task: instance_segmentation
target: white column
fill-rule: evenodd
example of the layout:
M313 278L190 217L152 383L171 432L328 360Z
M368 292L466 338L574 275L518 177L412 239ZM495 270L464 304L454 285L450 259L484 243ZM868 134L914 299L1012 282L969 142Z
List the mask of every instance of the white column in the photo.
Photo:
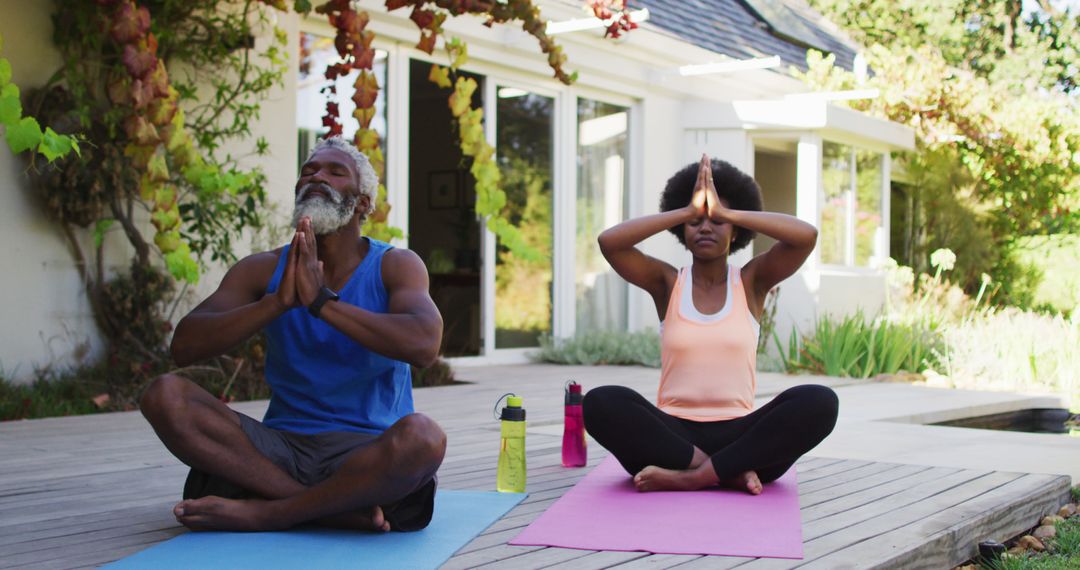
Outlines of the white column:
M629 108L628 129L629 134L628 151L629 168L627 170L627 192L625 199L629 202L626 210L628 219L632 219L645 213L644 200L645 188L644 184L645 170L644 160L646 145L644 134L644 101L637 101ZM628 284L627 303L627 327L629 331L637 331L644 326L643 303L644 296L637 287Z
M576 99L566 88L555 95L553 134L553 204L552 269L553 273L552 296L552 335L557 338L572 337L576 328L575 285L576 185L576 125Z
M881 210L882 222L880 228L880 237L876 242L876 255L878 263L882 263L890 257L891 241L891 155L890 151L884 151L882 157L881 169L882 173L881 188Z
M822 142L820 136L812 133L800 135L797 147L796 200L796 216L820 229L820 211L824 198L822 178ZM807 260L802 270L813 276L813 280L816 286L817 276L817 269L820 263L820 252L818 247Z
M495 282L496 260L496 236L487 228L485 224L481 224L481 244L482 258L481 281L481 301L482 347L481 356L491 356L495 351ZM490 144L494 145L496 141L496 111L497 97L495 80L487 76L483 81L483 100L485 137Z
M387 67L387 85L383 86L386 93L393 94L393 100L387 98L387 152L385 168L386 177L387 199L391 207L388 219L390 225L401 229L406 236L401 240L395 240L399 246L408 247L409 233L409 150L408 137L410 125L409 109L410 77L409 57L399 44L389 49L389 59Z

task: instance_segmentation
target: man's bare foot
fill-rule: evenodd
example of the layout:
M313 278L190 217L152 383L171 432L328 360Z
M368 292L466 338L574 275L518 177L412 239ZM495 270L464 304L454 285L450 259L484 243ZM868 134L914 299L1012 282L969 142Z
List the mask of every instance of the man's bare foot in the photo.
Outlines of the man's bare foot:
M287 528L288 524L275 523L275 518L269 515L269 501L259 499L245 500L235 500L212 496L208 496L197 499L185 500L174 506L174 515L180 523L192 530L266 531Z
M345 513L324 518L317 521L319 525L336 528L359 530L377 532L386 532L390 530L389 522L385 518L383 511L380 506L375 506L368 509L364 509L351 513Z
M752 495L757 495L761 494L763 487L756 472L752 470L743 473L733 478L721 483L722 486L738 490L745 491Z
M212 496L183 501L174 506L174 514L180 523L192 530L267 531L285 529L293 525L279 516L274 516L271 501L261 500L233 500ZM351 513L345 513L321 519L317 522L323 526L380 532L386 532L390 528L380 507L376 506Z

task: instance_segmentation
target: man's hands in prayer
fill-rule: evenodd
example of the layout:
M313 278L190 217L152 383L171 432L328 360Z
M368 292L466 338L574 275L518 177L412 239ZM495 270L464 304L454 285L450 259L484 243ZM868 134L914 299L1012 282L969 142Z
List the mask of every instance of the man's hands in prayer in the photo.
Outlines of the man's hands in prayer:
M323 263L318 260L316 239L309 218L305 217L299 221L293 237L277 294L284 311L299 306L308 306L314 301L323 285Z

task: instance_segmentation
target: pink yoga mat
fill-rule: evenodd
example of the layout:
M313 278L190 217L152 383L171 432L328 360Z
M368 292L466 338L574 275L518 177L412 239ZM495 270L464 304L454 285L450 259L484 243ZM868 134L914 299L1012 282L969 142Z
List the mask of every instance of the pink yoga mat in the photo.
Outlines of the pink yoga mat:
M635 490L630 477L613 457L608 457L529 526L509 543L513 545L551 546L595 550L636 551L669 554L694 554L799 559L803 558L802 535L795 468L790 470L778 480L765 486L762 495L754 496L733 490L711 489L694 492L662 492L640 493Z

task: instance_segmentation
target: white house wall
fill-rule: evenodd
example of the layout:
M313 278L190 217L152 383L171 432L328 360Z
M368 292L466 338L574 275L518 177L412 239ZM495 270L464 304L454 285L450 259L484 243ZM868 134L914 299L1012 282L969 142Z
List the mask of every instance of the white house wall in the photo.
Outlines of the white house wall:
M0 226L3 245L0 249L0 264L4 268L3 283L4 302L0 306L0 371L6 379L32 377L35 369L76 364L94 357L100 352L100 345L82 286L64 237L58 227L44 216L42 210L35 202L22 158L13 156L6 144L0 144ZM18 10L4 9L0 29L4 41L1 55L13 63L13 81L25 93L45 83L62 61L52 43L51 2L21 2ZM93 244L82 231L85 246Z

